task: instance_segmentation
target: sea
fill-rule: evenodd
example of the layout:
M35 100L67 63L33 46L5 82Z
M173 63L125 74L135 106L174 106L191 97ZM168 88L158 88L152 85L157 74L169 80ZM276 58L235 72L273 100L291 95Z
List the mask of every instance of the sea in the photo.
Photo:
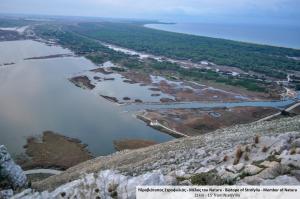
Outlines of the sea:
M144 25L147 27L162 30L181 33L203 36L233 40L247 42L251 43L262 44L291 48L300 49L300 24L290 25L278 25L270 24L266 25L260 24L228 24L206 23L176 23L174 24L150 24Z

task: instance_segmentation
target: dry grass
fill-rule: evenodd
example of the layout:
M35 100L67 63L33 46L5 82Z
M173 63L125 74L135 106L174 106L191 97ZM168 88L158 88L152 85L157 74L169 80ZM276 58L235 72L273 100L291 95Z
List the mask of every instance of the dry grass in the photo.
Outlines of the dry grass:
M223 159L223 163L224 162L228 161L228 156L226 154Z
M250 152L251 150L249 146L247 145L245 148L246 153L247 152Z
M245 153L244 158L245 161L249 161L249 154L247 153Z
M262 151L263 152L267 152L268 151L268 147L267 146L263 146Z
M239 163L241 156L242 158L243 152L241 146L238 146L236 150L234 163L233 164L235 165Z
M290 151L290 155L292 155L296 154L296 147L292 147Z
M259 135L256 135L254 139L255 144L258 144L259 142Z

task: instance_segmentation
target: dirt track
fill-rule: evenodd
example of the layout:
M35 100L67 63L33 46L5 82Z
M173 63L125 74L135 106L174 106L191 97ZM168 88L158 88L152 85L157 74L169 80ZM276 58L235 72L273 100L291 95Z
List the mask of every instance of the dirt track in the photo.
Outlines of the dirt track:
M238 107L234 108L217 108L208 110L198 109L181 109L159 110L149 110L141 114L148 118L152 121L157 121L163 125L189 136L193 136L202 134L210 132L220 128L222 128L238 124L253 122L259 119L272 114L273 114L279 111L273 108L255 107Z

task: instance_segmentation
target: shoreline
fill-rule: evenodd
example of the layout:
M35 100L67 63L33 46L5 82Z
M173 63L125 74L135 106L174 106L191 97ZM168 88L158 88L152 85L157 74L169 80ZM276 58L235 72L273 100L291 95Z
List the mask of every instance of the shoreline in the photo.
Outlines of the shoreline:
M163 105L170 104L174 105L179 104L197 103L202 104L216 104L225 103L223 104L232 103L269 103L276 102L274 103L287 102L295 100L300 96L289 96L282 99L264 96L250 96L246 93L242 93L230 91L226 91L226 89L221 89L203 85L201 89L197 83L188 81L173 81L177 83L181 83L180 87L175 87L171 80L162 80L158 83L153 80L149 82L145 83L147 77L139 77L139 74L135 72L131 72L134 77L128 77L129 70L126 74L119 72L112 72L98 66L99 67L88 71L95 72L99 72L103 73L104 77L95 76L84 72L68 79L77 86L84 89L87 88L91 90L100 85L107 80L116 81L114 77L106 77L104 76L113 74L123 76L120 78L128 78L122 81L125 83L121 86L126 86L126 83L130 81L130 84L139 84L140 87L148 86L149 87L154 87L146 89L149 93L153 97L159 97L161 102L143 100L137 99L133 101L134 97L129 95L120 98L120 96L114 95L109 96L100 92L99 93L100 96L112 102L125 106L138 104L147 105L151 104L156 105ZM165 95L169 95L175 99L173 99L164 97L159 93L154 92L160 92ZM193 86L189 91L188 88L192 83L194 87ZM221 95L217 98L214 98L214 95ZM201 97L196 93L202 92ZM299 91L294 93L299 95ZM164 76L156 76L160 77L164 78ZM141 79L138 81L135 79ZM169 99L166 102L165 99ZM203 95L207 97L202 97Z
M145 110L137 112L133 116L144 122L150 127L160 131L160 132L168 134L176 138L195 136L205 134L215 130L232 126L240 124L244 124L254 122L268 120L278 116L283 117L292 117L298 115L297 113L288 114L290 111L293 112L289 107L296 108L300 106L300 102L290 106L279 112L278 113L278 109L266 107L241 107L225 108L191 109L177 108L171 109ZM285 114L283 113L288 112Z
M132 150L143 148L157 144L159 143L150 140L134 139L122 139L120 140L114 140L113 143L114 147L117 151Z
M151 119L144 116L144 115L137 114L134 116L138 119L139 119L147 124L147 126L149 126L163 133L166 133L174 137L175 138L190 137L186 135L175 130L173 130L159 123L158 124L160 125L155 125Z
M190 24L207 25L211 25L213 24L217 26L220 25L230 26L230 24L225 24L205 23L206 22L200 23L186 23L174 22L169 24L167 23L147 23L143 25L143 27L156 30L170 32L174 33L190 35L195 36L206 37L210 38L226 40L231 41L240 42L249 44L260 45L265 45L275 47L292 49L296 50L300 50L300 44L297 45L297 48L296 46L284 45L283 44L281 45L273 43L262 43L259 41L248 41L239 39L220 37L216 36L197 33L186 32L179 30L180 31L173 30L167 29L169 28L153 27L153 25L165 25L163 26L169 25L175 25ZM262 26L258 24L254 26ZM293 26L293 27L297 28L295 27L300 28L297 26ZM281 25L277 25L280 27L281 27ZM238 25L240 24L235 24Z

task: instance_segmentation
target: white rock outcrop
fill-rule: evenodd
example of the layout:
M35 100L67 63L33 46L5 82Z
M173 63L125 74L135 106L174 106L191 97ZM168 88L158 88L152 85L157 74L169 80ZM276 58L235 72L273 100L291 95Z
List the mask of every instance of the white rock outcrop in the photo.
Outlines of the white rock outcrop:
M275 185L287 185L285 186L292 185L299 185L299 181L294 177L289 176L285 175L283 176L278 176L278 177L274 179L270 179L263 181L262 182L260 185L268 186Z
M21 188L26 186L27 184L27 178L20 166L19 166L16 164L15 163L8 152L7 148L3 145L0 145L0 174L3 178L7 179L14 189L15 188Z
M136 186L143 185L168 185L172 184L176 179L162 175L161 171L156 171L135 177L131 177L125 176L121 174L117 171L110 170L106 170L98 173L84 175L81 179L75 180L64 185L59 187L51 192L46 191L39 193L32 190L28 189L14 196L14 198L42 199L61 198L75 198L79 199L90 198L122 198L135 199Z
M13 190L11 189L6 189L8 190L4 190L0 191L0 198L3 199L7 199L11 198L14 194Z

